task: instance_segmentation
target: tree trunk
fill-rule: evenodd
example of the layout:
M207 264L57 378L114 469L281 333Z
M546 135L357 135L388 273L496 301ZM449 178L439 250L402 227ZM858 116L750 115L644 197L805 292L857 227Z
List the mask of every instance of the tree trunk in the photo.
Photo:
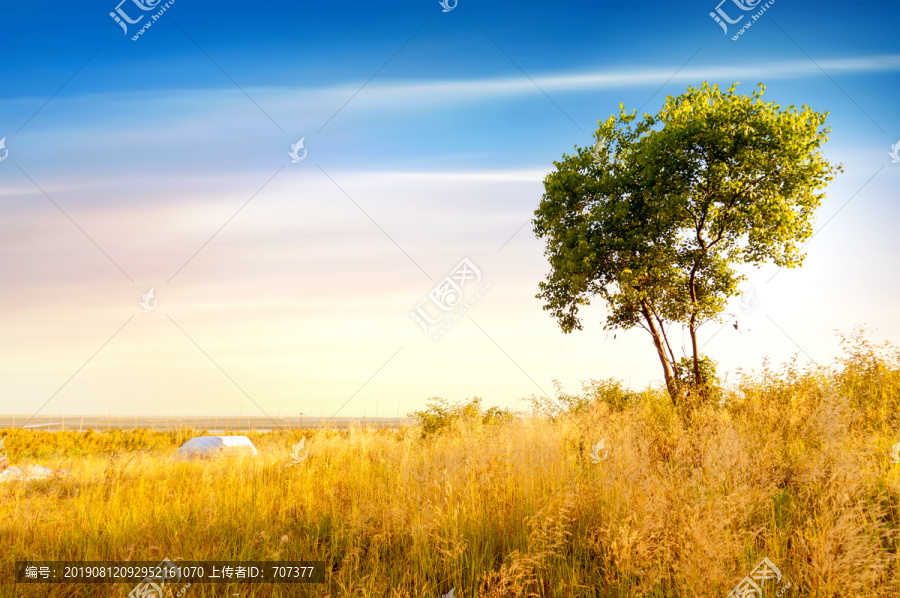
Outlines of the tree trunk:
M689 328L689 332L692 344L693 358L693 370L695 385L699 390L702 385L703 381L701 377L699 366L700 357L696 333L696 313L691 315Z
M695 387L701 402L706 403L709 397L708 389L706 387L706 381L702 378L699 366L700 358L696 332L696 314L692 314L690 322L689 331L692 344L693 354L693 371L695 383Z
M661 318L654 312L656 319L659 324L659 328L666 347L668 350L670 359L670 363L673 369L677 366L678 361L672 349L668 340L664 325Z
M696 335L696 320L698 308L695 281L697 266L696 262L690 274L689 285L689 290L692 307L692 311L689 323L689 332L692 344L693 372L695 387L699 390L702 383L699 367L699 352Z
M641 311L646 321L654 342L660 362L662 366L667 389L674 404L677 405L678 401L678 391L672 366L667 359L664 348L662 335L651 315L646 299L641 299Z

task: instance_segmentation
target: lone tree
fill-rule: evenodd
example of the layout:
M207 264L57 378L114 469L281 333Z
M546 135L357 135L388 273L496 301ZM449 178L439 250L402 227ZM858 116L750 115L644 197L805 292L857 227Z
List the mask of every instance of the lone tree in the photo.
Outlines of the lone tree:
M831 129L823 127L828 113L817 113L804 105L802 111L763 102L764 84L749 97L733 93L737 82L725 93L705 83L676 98L668 96L661 112L638 119L620 104L620 115L599 123L594 148L575 148L577 152L553 163L557 168L544 179L545 192L533 222L536 235L545 239L551 270L538 295L566 333L583 328L577 311L597 294L606 301L609 311L604 330L627 329L639 325L649 332L662 367L667 389L675 405L685 385L696 388L704 397L715 373L713 362L700 354L696 330L705 322L719 318L729 299L739 294L738 284L747 278L734 270L734 264L752 264L757 267L769 260L788 269L802 264L804 257L794 244L812 237L811 219L825 193L819 193L842 167L829 164L819 152ZM676 359L666 331L672 323L688 329L692 350L691 358Z

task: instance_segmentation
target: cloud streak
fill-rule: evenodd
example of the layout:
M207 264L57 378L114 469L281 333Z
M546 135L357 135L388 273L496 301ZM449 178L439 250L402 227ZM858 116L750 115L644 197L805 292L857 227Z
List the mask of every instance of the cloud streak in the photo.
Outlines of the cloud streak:
M809 60L767 62L761 65L711 65L687 67L673 76L671 66L652 68L621 67L613 70L554 74L531 74L532 81L521 75L472 79L372 82L354 99L353 104L366 106L370 109L407 111L411 108L427 111L462 102L480 102L489 99L541 94L535 83L548 92L565 93L654 86L667 82L696 83L705 80L749 81L822 77L822 69L830 75L847 74L887 73L900 71L900 54L818 60L816 64ZM151 117L184 115L191 126L198 127L196 116L202 112L208 122L216 122L215 112L236 106L243 110L246 106L234 102L232 97L244 99L243 93L230 87L154 91L102 93L69 98L76 104L114 104L121 117L146 115ZM269 108L283 114L326 113L359 90L358 83L307 88L281 87L247 87L246 92ZM114 142L117 136L124 136L129 123L118 121L105 140ZM13 108L26 98L5 101ZM163 134L158 131L154 135L160 138ZM99 123L90 123L94 130ZM31 98L24 103L30 105Z

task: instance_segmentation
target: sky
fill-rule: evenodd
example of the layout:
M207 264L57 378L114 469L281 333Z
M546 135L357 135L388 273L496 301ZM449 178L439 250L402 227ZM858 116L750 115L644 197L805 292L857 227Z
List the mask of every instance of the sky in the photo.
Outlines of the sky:
M431 396L525 410L527 396L555 396L555 383L571 394L587 380L615 378L636 389L662 385L662 373L649 336L642 328L608 333L601 299L582 310L584 330L565 335L535 296L550 267L530 224L554 160L592 143L597 124L624 108L656 114L666 100L706 81L747 94L765 83L764 100L829 112L825 158L845 168L826 189L801 269L746 269L745 295L728 306L741 325L711 322L700 328L701 345L724 377L788 361L828 365L841 353L838 336L864 324L875 341L900 339L898 288L900 162L889 154L900 139L900 48L896 43L899 3L709 1L655 2L381 2L84 1L0 0L0 365L0 413L27 415L207 415L393 417L425 408Z

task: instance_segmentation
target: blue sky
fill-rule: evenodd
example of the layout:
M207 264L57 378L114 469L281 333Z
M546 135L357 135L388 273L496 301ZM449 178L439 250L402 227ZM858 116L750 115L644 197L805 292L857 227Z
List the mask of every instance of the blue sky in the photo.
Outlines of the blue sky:
M700 334L723 371L759 369L763 359L827 362L839 352L834 330L867 323L880 339L897 340L897 194L900 166L887 154L900 137L900 55L895 30L900 4L777 1L735 42L712 20L718 2L479 2L462 0L446 14L436 0L408 2L205 2L177 0L135 42L130 38L149 17L123 31L109 15L118 2L0 1L0 134L9 153L0 166L0 395L10 399L0 410L18 413L178 413L297 412L349 415L407 413L435 394L457 401L478 395L488 404L522 408L521 397L552 392L555 378L572 392L586 379L616 377L639 388L661 378L647 333L638 330L606 336L600 302L586 311L585 330L564 336L534 296L548 266L528 223L541 198L543 178L565 151L591 144L597 122L624 107L654 114L665 99L705 80L748 93L765 82L765 100L830 112L827 158L845 165L820 209L803 270L748 272L761 297L760 309L746 316L746 335L710 323ZM424 335L408 313L464 257L476 264L491 288L439 342ZM159 308L144 314L137 302L153 287ZM308 157L293 164L287 152L302 137ZM761 10L743 12L730 0L720 7L733 18ZM120 6L132 19L144 13L129 0Z

